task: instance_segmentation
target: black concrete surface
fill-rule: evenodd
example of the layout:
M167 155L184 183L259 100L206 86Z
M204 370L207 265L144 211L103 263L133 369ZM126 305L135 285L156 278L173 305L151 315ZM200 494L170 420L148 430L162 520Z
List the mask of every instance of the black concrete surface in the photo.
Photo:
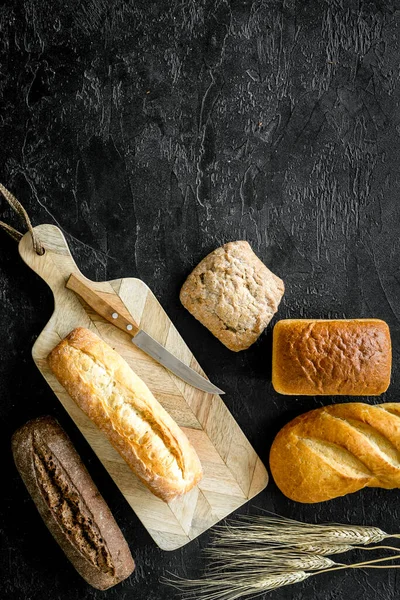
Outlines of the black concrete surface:
M185 0L181 1L105 0L4 0L0 8L0 179L26 206L34 223L53 222L63 229L78 264L86 275L98 281L136 275L150 286L212 380L227 391L224 400L267 465L272 437L287 420L309 409L350 398L283 397L273 391L270 379L271 327L250 350L235 355L225 348L179 305L179 289L189 271L208 252L228 240L247 239L266 264L286 282L286 293L277 317L379 317L389 322L393 343L393 380L387 393L380 398L365 398L368 402L399 401L400 302L399 237L400 82L400 5L395 1L333 0ZM51 292L21 261L14 241L0 233L0 449L1 455L0 532L0 599L5 600L162 600L180 597L158 581L168 571L184 576L199 576L203 563L201 550L210 540L207 533L179 551L165 553L156 547L40 375L31 358L31 346L53 312ZM138 564L136 572L128 581L106 592L93 591L73 570L43 525L13 465L10 449L10 434L28 418L43 414L54 414L68 431L122 528ZM370 489L322 504L307 507L285 499L273 483L239 513L255 513L261 508L312 522L333 521L374 524L390 532L400 532L399 491ZM269 594L273 599L393 600L399 597L399 577L395 571L335 572ZM17 226L18 221L3 202L0 217Z

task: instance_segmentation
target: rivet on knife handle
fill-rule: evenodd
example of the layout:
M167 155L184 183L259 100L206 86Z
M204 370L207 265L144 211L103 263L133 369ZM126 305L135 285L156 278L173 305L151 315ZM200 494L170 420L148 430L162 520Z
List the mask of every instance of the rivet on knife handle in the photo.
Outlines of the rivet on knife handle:
M89 285L83 277L75 274L71 274L66 284L67 288L73 291L78 295L101 316L123 331L130 334L134 337L140 329L137 323L131 317L129 320L122 314L119 306L111 300L106 300Z

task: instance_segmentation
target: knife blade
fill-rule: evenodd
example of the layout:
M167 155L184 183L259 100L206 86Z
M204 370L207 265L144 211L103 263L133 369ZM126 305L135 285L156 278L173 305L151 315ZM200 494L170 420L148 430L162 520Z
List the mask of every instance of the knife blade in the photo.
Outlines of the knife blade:
M74 292L84 300L95 312L130 336L132 343L182 380L196 388L212 394L225 394L223 391L172 354L138 325L121 300L113 294L99 292L92 287L89 280L78 274L72 272L65 286Z

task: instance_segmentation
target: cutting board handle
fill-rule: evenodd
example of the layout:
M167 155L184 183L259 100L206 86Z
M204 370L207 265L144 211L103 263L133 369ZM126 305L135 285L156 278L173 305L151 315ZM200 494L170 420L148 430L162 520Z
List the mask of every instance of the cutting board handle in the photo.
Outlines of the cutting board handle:
M48 224L42 224L34 228L40 239L41 243L45 250L44 255L38 255L33 248L32 238L29 232L25 234L19 243L19 251L20 255L26 264L46 282L52 290L55 297L61 289L64 291L65 284L72 272L82 276L71 254L66 240L61 230L54 225Z
M139 327L118 295L108 283L102 282L98 283L90 280L81 273L72 256L65 238L61 230L56 226L49 224L43 224L34 228L38 235L45 251L43 255L39 255L35 252L30 232L26 233L19 243L19 253L26 264L46 282L53 292L55 303L68 304L70 310L77 310L81 302L77 294L77 290L67 289L66 285L72 274L76 276L80 282L87 285L98 298L98 302L102 305L108 304L111 317L103 311L96 310L97 306L89 302L90 306L103 317L133 336L137 333ZM114 322L114 310L118 315L118 322ZM104 289L105 285L108 289Z

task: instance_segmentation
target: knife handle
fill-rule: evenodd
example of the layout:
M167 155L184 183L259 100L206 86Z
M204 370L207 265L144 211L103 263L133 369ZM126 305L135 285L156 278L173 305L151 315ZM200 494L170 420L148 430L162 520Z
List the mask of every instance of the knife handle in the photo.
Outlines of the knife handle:
M138 333L140 327L133 319L120 299L116 300L114 295L95 291L86 278L73 272L70 276L66 284L67 288L73 291L85 301L95 312L120 329L133 337ZM111 298L107 298L108 294Z

